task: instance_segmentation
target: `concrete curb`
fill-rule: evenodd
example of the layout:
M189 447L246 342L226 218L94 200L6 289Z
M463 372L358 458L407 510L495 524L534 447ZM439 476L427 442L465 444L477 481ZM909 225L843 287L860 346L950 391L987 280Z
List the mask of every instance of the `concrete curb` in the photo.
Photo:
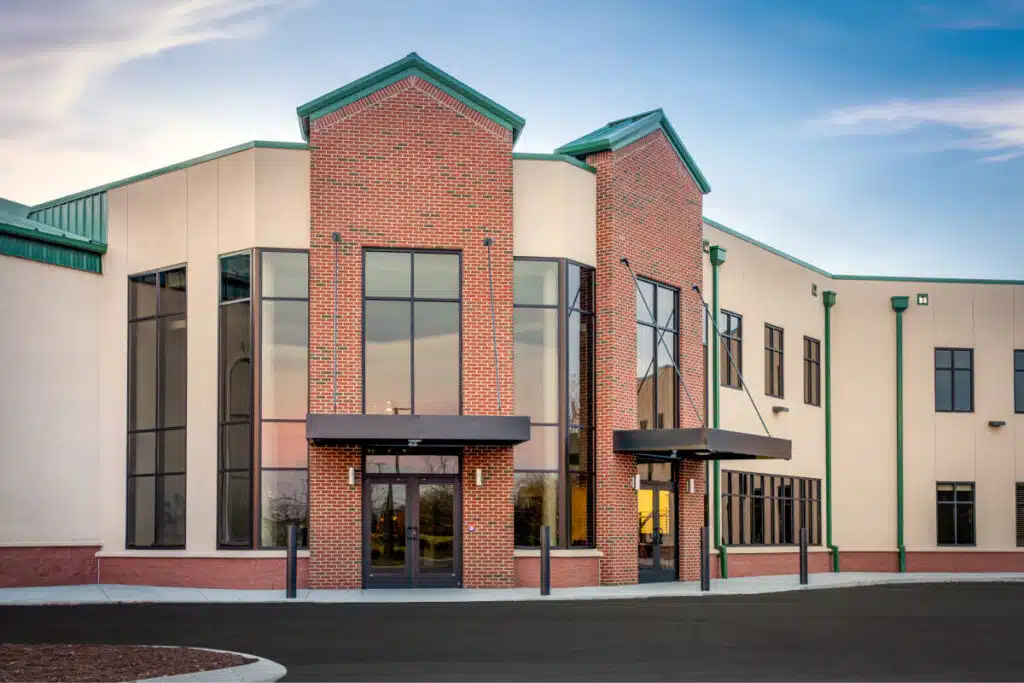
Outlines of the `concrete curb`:
M256 659L253 663L233 667L145 679L141 679L135 683L177 683L206 681L219 682L264 683L274 683L286 675L287 669L282 665L274 661L251 654L218 649L182 646L188 649L202 650L221 653L233 654ZM156 647L176 647L174 646L152 646Z

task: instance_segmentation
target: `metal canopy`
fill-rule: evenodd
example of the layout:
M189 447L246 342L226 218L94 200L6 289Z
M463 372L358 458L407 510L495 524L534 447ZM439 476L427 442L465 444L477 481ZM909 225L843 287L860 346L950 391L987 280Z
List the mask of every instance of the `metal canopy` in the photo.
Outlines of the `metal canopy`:
M310 441L337 444L365 444L427 446L458 445L509 446L527 441L530 437L529 417L523 416L452 415L375 415L353 414L308 414L307 419L307 437Z
M679 428L681 429L618 430L613 433L613 450L618 453L642 455L657 459L735 460L752 459L791 459L792 445L790 440L711 428Z

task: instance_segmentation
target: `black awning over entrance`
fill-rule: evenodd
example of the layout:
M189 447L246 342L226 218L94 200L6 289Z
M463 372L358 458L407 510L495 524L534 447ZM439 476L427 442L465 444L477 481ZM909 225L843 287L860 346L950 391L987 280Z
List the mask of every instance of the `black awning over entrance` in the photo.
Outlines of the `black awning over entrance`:
M790 440L710 428L682 428L678 429L618 430L613 433L613 450L618 453L625 453L645 456L656 459L737 460L748 459L780 459L787 460L791 459L792 445Z
M527 441L530 437L529 417L523 416L443 415L375 415L353 414L308 414L307 419L307 437L310 441L337 444L436 446L452 445L509 446Z

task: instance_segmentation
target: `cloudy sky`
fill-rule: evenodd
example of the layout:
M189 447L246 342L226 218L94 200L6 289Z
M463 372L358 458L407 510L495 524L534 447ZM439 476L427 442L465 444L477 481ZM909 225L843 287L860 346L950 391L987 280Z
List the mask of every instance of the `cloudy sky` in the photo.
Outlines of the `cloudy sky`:
M836 273L1024 278L1024 0L868 0L846 3L823 0L622 2L520 1L359 2L324 0L1 0L0 22L0 196L27 203L38 202L252 139L300 140L294 107L414 51L528 119L516 151L547 152L609 120L663 106L714 189L705 202L705 215Z

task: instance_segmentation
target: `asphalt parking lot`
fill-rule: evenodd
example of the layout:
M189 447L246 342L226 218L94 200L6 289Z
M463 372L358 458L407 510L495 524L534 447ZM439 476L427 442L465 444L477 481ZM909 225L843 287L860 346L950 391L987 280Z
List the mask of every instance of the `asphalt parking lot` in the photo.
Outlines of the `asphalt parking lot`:
M290 671L286 680L934 680L1024 680L1024 583L881 586L743 596L630 600L506 603L383 604L157 604L0 607L0 642L151 644L203 646L257 654L282 663Z

